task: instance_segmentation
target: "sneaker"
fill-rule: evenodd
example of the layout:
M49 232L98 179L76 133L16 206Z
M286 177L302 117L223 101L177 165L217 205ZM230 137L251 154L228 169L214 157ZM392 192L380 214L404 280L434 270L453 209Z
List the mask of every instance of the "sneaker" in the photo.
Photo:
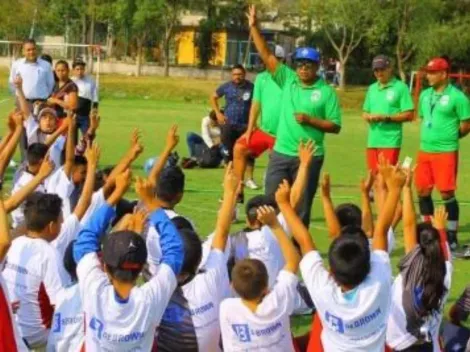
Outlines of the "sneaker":
M259 187L255 182L253 179L248 179L248 180L244 182L245 186L251 189L251 190L255 190L259 189Z

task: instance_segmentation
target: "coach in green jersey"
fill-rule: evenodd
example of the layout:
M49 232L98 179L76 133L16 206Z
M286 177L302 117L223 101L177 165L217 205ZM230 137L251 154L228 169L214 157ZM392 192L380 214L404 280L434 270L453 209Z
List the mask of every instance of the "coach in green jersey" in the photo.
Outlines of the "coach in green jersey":
M248 16L251 35L254 43L263 61L274 80L282 90L281 112L276 135L276 141L270 159L267 172L265 193L272 196L284 178L292 183L299 171L308 172L308 179L302 203L299 211L304 223L308 226L310 222L310 212L324 158L324 139L325 133L339 133L341 128L341 114L338 97L335 90L322 79L316 75L319 67L320 55L314 48L301 48L297 49L294 56L296 71L279 62L269 50L265 41L256 25L256 9L251 5ZM308 170L299 170L298 148L300 143L311 139L316 145L316 151Z
M378 160L379 155L382 154L393 166L398 162L402 141L403 130L402 123L413 120L413 101L407 85L394 77L390 59L384 55L378 55L373 59L372 68L377 81L369 86L363 106L363 118L368 124L367 161L368 169L375 173L377 172Z
M465 93L449 83L449 62L442 58L434 58L426 65L426 77L431 87L422 92L419 99L419 115L421 119L421 139L415 178L416 187L419 197L420 210L424 220L430 221L434 211L433 201L431 196L434 186L438 189L444 202L448 216L448 239L452 249L456 248L458 244L457 237L459 214L459 206L455 194L457 179L459 140L470 132L470 102Z

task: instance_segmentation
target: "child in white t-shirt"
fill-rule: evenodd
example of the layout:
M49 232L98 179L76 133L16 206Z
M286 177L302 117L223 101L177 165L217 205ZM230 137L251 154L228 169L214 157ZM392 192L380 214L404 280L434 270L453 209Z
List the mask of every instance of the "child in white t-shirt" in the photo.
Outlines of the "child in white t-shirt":
M138 179L136 186L137 192L151 214L150 219L152 226L156 226L160 235L163 257L157 273L150 281L138 288L136 284L147 258L146 242L134 231L120 231L106 235L106 230L115 214L113 207L126 191L130 183L130 172L128 170L116 177L116 188L107 200L107 204L94 213L80 233L74 246L74 258L77 263L77 272L79 283L79 289L85 316L85 349L93 351L128 351L132 350L150 351L152 346L156 329L171 296L177 285L176 276L181 272L183 257L183 244L176 229L155 200L152 187L145 181ZM105 271L96 253L101 249L100 240L104 235L102 255ZM145 221L143 216L139 222Z
M306 228L297 220L293 211L284 206L280 206L304 256L300 265L301 272L322 324L321 342L325 351L358 351L383 352L385 345L385 334L390 306L392 277L389 257L387 251L386 233L393 219L395 209L406 177L401 170L393 168L385 163L380 169L389 190L383 210L380 214L374 232L371 252L368 240L362 228L351 226L341 228L341 234L331 244L328 256L330 270L326 269L311 237ZM299 227L303 228L302 232L293 230ZM310 333L316 335L316 331Z
M286 262L284 269L278 274L276 282L270 291L268 284L268 274L266 268L262 262L256 259L245 259L236 263L232 271L232 287L240 298L230 298L223 301L220 308L220 321L224 351L246 351L250 350L280 352L294 351L294 346L290 330L290 316L294 309L298 280L296 273L298 269L299 256L292 242L287 236L278 222L274 209L270 207L261 207L258 211L258 217L261 222L269 226L276 237ZM276 194L276 199L279 205L286 202L290 208L289 198L290 190L287 182L282 184Z

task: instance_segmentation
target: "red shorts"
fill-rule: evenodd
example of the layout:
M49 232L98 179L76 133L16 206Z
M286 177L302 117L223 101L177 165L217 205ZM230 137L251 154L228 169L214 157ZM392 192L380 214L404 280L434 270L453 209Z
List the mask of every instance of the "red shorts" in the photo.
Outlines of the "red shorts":
M246 147L247 147L253 157L257 158L258 157L267 150L272 150L273 146L274 148L275 139L274 137L258 129L252 133L249 144L245 138L239 138L236 142Z
M429 153L427 152L419 151L417 160L417 164L415 174L415 182L417 190L427 190L432 189L435 187L441 192L453 191L456 189L458 165L458 152Z
M368 169L372 171L375 175L377 173L378 169L379 155L382 153L386 160L388 160L391 165L396 165L398 161L400 152L400 148L367 148L367 161Z

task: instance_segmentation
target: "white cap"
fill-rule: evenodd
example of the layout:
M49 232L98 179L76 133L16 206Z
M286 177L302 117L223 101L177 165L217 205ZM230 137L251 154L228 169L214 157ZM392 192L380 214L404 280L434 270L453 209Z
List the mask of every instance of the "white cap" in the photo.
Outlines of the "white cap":
M278 58L284 59L285 57L285 51L283 47L279 45L276 45L275 48L275 57Z

